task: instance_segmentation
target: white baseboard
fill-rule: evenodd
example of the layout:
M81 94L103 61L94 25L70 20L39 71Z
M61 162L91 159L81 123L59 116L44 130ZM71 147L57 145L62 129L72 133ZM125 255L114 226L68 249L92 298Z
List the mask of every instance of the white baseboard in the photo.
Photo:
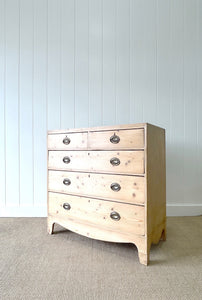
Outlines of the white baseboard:
M4 207L0 207L0 217L46 217L47 215L47 207L45 206L22 206L18 207L14 206L8 206ZM202 204L184 204L178 203L180 204L167 204L167 216L193 216L202 215Z
M41 206L21 206L15 207L17 206L12 206L0 207L0 217L46 217L47 215L47 207L45 206L39 205Z
M167 204L167 216L195 216L202 215L202 204L187 204L177 203L175 204Z

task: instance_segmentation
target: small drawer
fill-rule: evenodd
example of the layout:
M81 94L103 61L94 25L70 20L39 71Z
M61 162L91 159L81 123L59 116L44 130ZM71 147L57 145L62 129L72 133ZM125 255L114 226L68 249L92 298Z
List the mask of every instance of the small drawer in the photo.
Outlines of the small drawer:
M100 172L124 174L144 174L144 150L137 150L133 151L72 151L49 151L49 169L53 169L75 171Z
M93 132L89 132L88 138L89 142L89 147L90 149L99 150L106 149L110 150L117 149L140 149L144 148L144 129L128 129L126 130L105 131Z
M83 132L85 133L77 133L57 134L49 134L48 137L48 149L55 150L60 150L83 149L87 149L87 133Z
M52 191L70 194L74 194L107 199L115 201L120 202L135 204L144 204L145 198L145 178L143 177L121 175L117 175L103 174L76 172L59 171L49 171L49 190Z
M144 222L145 208L141 206L126 204L83 197L54 193L49 192L49 215L53 216L56 219L64 220L68 220L74 223L92 224L93 227L102 228L102 230L108 230L116 232L125 232L129 234L131 233L140 235L144 235L145 231L144 226Z

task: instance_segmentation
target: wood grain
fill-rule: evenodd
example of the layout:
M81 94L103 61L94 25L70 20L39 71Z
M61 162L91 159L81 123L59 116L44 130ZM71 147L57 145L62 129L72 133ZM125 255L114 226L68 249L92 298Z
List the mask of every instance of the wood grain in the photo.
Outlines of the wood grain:
M93 172L106 172L110 173L131 174L144 174L144 151L90 151L49 151L49 163L48 165L49 169L59 169L75 171L81 170ZM120 159L120 163L118 166L114 166L109 162L113 157ZM63 158L67 156L70 158L70 163L66 164L63 162Z
M145 211L144 207L126 204L119 203L110 201L104 201L95 199L63 194L53 193L49 193L49 214L58 220L62 219L62 220L66 219L70 222L77 224L78 223L91 224L92 228L91 231L96 233L96 229L99 228L103 230L109 230L117 232L127 232L131 234L135 234L144 235L144 219ZM111 219L110 214L114 211L120 213L120 219L119 221ZM71 208L70 210L65 210L63 207L64 202L70 204Z
M84 133L79 133L71 134L73 133L62 134L52 135L48 135L48 149L53 150L70 150L75 149L73 150L83 149L87 149L87 133L83 132ZM63 141L66 137L67 138L71 141L70 142L69 144L64 144Z
M138 123L136 124L126 124L107 126L109 125L103 126L88 127L76 128L60 129L48 130L48 134L52 134L65 133L63 134L69 133L82 132L101 131L107 131L111 130L111 131L123 129L144 129L145 127L148 123Z
M114 150L121 149L139 149L144 148L144 129L135 129L131 130L117 130L111 131L89 132L88 139L89 137L89 149L98 149L96 150L103 149L105 150L110 149L116 149ZM120 138L120 141L116 144L110 143L110 139L114 134Z
M145 178L143 177L119 175L101 174L69 172L65 171L49 171L49 190L63 193L72 194L92 196L100 198L111 199L115 201L128 203L135 204L144 204L145 198ZM118 191L114 191L110 188L112 183L116 183L120 185L121 189ZM70 185L65 185L63 182L64 179L70 179Z
M155 237L155 231L158 230L158 227L163 224L164 230L166 226L166 176L165 153L165 129L158 129L154 126L147 126L147 148L146 152L147 158L146 172L147 192L147 199L146 203L147 215L147 235L151 237L151 242Z
M135 246L137 246L139 253L139 249L144 248L146 243L146 237L141 235L137 235L132 232L133 233L127 232L117 232L110 229L109 228L105 229L97 227L96 230L92 230L92 227L94 227L94 224L79 222L79 219L77 223L76 223L66 218L62 218L58 219L57 217L49 215L48 218L47 223L48 227L47 227L49 235L50 234L52 234L54 229L54 224L56 223L74 232L87 237L99 240L111 242L122 243L133 243L133 245L135 240Z

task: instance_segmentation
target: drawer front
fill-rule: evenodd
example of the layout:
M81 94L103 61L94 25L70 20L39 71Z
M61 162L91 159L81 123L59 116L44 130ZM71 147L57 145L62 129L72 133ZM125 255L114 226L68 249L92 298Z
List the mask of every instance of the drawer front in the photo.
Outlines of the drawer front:
M92 149L98 150L105 149L110 149L114 150L119 149L139 149L144 148L144 129L133 129L129 130L108 131L94 132L89 132L88 138L89 142L89 148Z
M143 177L132 176L116 175L103 174L87 173L80 173L64 171L49 171L49 190L58 192L67 193L71 193L79 195L91 196L91 197L111 199L118 202L122 202L136 204L144 204L145 200L145 178Z
M60 169L69 170L73 171L80 170L91 172L105 172L109 173L130 174L144 174L144 150L139 151L118 151L120 152L112 151L49 151L49 160L48 165L50 169Z
M49 134L48 137L48 149L56 150L60 150L79 149L87 149L87 133L70 133L68 134Z
M49 193L49 215L51 215L58 219L66 219L73 222L77 223L90 224L94 227L102 228L104 230L109 230L117 232L125 232L137 234L142 235L145 233L144 226L144 217L145 211L144 207L121 203L108 201L100 200L89 198L67 195L55 193Z

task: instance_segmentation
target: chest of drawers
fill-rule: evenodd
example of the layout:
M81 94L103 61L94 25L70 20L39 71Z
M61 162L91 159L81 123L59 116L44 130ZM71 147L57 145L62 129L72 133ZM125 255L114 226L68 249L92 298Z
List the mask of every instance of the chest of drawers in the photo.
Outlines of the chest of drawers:
M166 240L166 188L165 165L165 129L146 123L142 124L135 124L106 127L98 127L67 130L49 131L47 139L48 151L48 232L52 235L55 222L72 231L91 238L112 242L133 243L137 246L140 263L148 265L150 248L152 243L158 243L160 239Z

